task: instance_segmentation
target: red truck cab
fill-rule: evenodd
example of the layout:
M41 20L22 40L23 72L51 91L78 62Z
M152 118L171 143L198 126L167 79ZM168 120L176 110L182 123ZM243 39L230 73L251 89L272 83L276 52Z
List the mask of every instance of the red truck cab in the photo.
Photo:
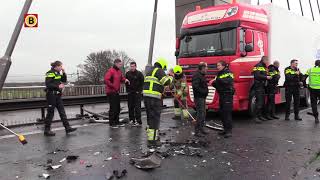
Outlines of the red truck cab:
M189 87L188 104L189 107L194 107L193 89L191 83L192 75L197 69L197 65L201 62L206 62L208 65L208 72L206 76L208 81L214 78L217 74L217 62L224 59L229 65L230 69L234 74L234 84L235 88L234 103L233 107L234 111L250 110L252 101L250 94L253 82L253 77L252 72L253 66L259 62L262 56L268 55L268 18L265 10L256 6L234 3L236 4L230 4L211 7L204 9L199 9L193 12L188 13L184 19L182 25L180 32L180 37L177 38L176 49L176 55L179 65L181 65L187 78ZM219 110L219 97L211 85L209 87L209 94L206 100L208 109ZM280 96L277 96L276 101L280 103Z

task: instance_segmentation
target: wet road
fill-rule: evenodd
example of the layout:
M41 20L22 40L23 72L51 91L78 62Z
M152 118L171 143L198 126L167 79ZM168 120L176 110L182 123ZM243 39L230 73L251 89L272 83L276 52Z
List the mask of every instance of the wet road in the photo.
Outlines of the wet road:
M153 179L157 180L168 179L206 179L229 180L264 180L275 179L279 180L294 179L320 179L319 174L314 170L319 164L316 154L320 149L320 126L314 126L313 117L306 115L307 109L300 114L304 118L303 122L278 120L269 121L262 124L255 124L243 114L234 114L235 124L232 138L228 139L220 138L215 131L207 129L210 133L204 140L210 142L208 147L203 148L203 157L193 156L185 156L176 154L162 160L161 167L150 171L142 171L129 164L130 157L141 156L141 151L146 150L146 140L144 128L133 127L129 125L118 129L110 129L106 124L89 124L87 120L73 122L79 129L76 133L66 136L59 123L54 124L54 128L57 133L56 137L42 137L42 125L15 129L28 134L26 137L29 142L26 146L21 146L16 138L3 134L0 138L0 180L23 179L31 180L38 179L44 179L37 176L43 173L47 173L51 175L50 179L67 179L74 180L91 179L98 180L106 179L106 175L111 174L113 170L128 170L128 175L121 179ZM161 118L161 130L167 134L163 136L161 141L184 142L188 139L195 139L192 135L193 130L190 124L184 123L171 119L173 113L172 109L165 109ZM44 170L48 159L53 159L53 165L63 165L55 170ZM78 155L79 159L70 163L60 161L68 155ZM213 114L209 114L208 120L217 119ZM128 114L121 114L122 118ZM114 159L108 161L109 156ZM54 150L57 154L51 154ZM90 164L93 167L85 167ZM143 117L145 124L145 113Z

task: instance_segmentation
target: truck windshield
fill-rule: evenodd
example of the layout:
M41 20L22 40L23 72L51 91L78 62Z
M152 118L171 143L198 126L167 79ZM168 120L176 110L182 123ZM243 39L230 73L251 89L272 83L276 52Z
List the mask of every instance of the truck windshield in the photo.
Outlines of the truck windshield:
M222 31L211 33L196 35L186 35L181 41L179 57L194 57L203 56L201 57L208 56L219 56L234 55L236 52L236 29L231 29L233 30Z

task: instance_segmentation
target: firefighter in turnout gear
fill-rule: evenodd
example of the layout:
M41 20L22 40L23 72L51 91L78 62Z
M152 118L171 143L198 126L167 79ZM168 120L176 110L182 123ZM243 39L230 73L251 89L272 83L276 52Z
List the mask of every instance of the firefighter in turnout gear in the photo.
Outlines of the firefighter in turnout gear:
M265 103L265 89L266 81L271 79L271 76L268 76L267 71L267 65L269 61L268 57L267 56L263 56L260 62L254 66L253 70L254 80L254 84L253 86L256 99L256 117L255 121L256 123L260 123L263 121L267 120L271 120L271 118L267 117L263 118L264 109Z
M269 116L270 117L274 119L278 119L280 118L275 115L275 95L277 92L278 88L278 84L280 77L280 73L279 69L278 69L280 65L278 61L274 61L274 63L268 66L268 75L272 77L271 79L267 81L267 85L266 89L267 95L267 113Z
M223 124L224 130L225 131L219 132L219 136L220 134L226 138L228 138L232 136L232 115L233 105L234 85L234 77L233 73L229 70L228 65L225 61L221 61L217 63L217 67L219 71L215 79L212 80L208 83L210 84L214 87L215 87L219 95L220 116Z
M315 123L317 124L319 123L317 105L318 101L320 98L320 60L316 60L315 62L315 66L307 71L306 75L305 76L307 79L309 76L309 84L308 82L309 87L311 103L312 111L315 119Z
M52 120L54 116L54 111L56 107L58 111L62 122L65 128L65 130L67 134L76 130L76 128L72 128L69 124L67 120L67 118L64 107L63 102L61 97L63 88L64 88L64 84L67 80L67 77L61 62L60 61L56 61L53 63L51 63L52 68L46 74L45 83L46 87L45 92L46 90L46 97L48 105L47 114L46 118L44 123L45 123L44 135L47 136L55 136L55 133L51 131L51 126Z
M162 100L162 94L164 91L164 86L168 86L172 83L173 79L171 76L166 75L165 71L167 68L167 61L163 58L159 58L152 68L147 72L145 77L143 90L144 100L147 116L147 134L148 146L157 146L161 145L159 134L160 120Z
M295 120L300 121L303 119L299 116L300 96L300 87L304 85L303 84L301 80L302 75L298 68L298 60L294 60L296 59L292 60L291 61L291 65L284 70L285 72L285 84L284 82L286 101L286 113L285 120L289 121L290 120L289 115L290 117L290 108L292 100L292 96L294 100L294 108Z
M169 86L171 87L169 88L174 90L174 113L175 115L173 119L188 119L189 116L186 108L187 108L186 98L187 96L188 91L187 90L187 86L186 79L182 71L182 67L178 65L176 65L173 70L174 76L173 83ZM183 105L182 107L180 104L180 103Z

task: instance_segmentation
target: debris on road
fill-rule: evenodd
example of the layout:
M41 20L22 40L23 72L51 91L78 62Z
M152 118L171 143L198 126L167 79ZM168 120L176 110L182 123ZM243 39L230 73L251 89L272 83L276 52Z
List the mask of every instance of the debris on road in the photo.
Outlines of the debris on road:
M63 166L61 165L48 165L46 169L47 170L54 170L59 168Z
M94 155L96 156L100 154L100 152L95 152Z
M44 172L43 174L38 176L41 178L49 179L50 177L50 175L45 173Z
M121 173L120 175L118 170L114 170L113 172L113 176L117 178L118 179L122 178L122 177L126 176L127 172L127 171L125 168Z
M80 157L75 155L69 155L71 156L67 156L66 159L68 163L69 163L78 159Z
M315 170L318 172L320 172L320 167L319 167Z
M61 163L65 161L66 159L67 158L63 158L63 159L59 161Z
M113 159L112 157L108 157L108 158L103 161L109 161Z
M153 153L153 154L147 157L137 158L131 158L130 163L139 169L152 169L160 167L161 163L161 158L157 153Z
M88 164L87 163L86 168L90 168L94 165L91 164Z
M224 151L220 152L223 154L227 154L229 152Z
M48 159L47 162L47 164L52 164L53 162L53 160L52 159Z

